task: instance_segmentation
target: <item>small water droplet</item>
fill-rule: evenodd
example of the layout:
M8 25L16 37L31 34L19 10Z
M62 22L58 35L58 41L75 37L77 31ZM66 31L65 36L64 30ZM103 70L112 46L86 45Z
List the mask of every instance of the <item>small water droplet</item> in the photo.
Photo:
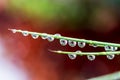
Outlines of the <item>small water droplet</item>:
M50 36L49 37L48 35L47 40L50 42L54 41L54 38Z
M75 47L77 43L74 41L70 41L69 39L68 44L70 47Z
M95 48L98 47L97 44L89 44L89 46L91 46Z
M57 33L53 35L59 37L61 36L61 34Z
M12 33L16 33L16 29L11 29Z
M60 43L62 46L66 46L67 44L67 40L63 39L60 39Z
M105 56L110 60L114 59L115 55L114 54L110 54Z
M48 38L47 33L41 33L44 35L40 37L45 40L46 39Z
M31 35L33 39L36 39L40 36L38 34L34 33L31 34Z
M28 36L29 35L28 31L24 31L22 32L23 36Z
M115 51L119 48L118 47L108 46L106 46L104 47L106 51Z
M78 46L81 48L84 48L86 44L85 42L78 42Z
M74 54L68 54L68 57L72 60L76 59L77 55L73 53Z
M78 50L77 49L76 54L79 54L83 51Z
M81 53L81 51L79 50L75 51L78 53Z
M92 61L95 60L95 55L87 55L88 60Z

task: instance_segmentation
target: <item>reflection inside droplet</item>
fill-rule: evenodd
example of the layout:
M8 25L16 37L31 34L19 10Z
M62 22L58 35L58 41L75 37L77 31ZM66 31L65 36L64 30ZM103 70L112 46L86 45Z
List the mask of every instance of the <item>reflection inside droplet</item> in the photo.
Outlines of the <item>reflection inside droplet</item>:
M28 36L29 35L28 31L24 31L22 32L23 36Z
M40 36L38 34L34 33L31 34L31 35L33 39L36 39Z
M74 54L68 54L68 57L72 60L76 59L77 55L73 53Z
M95 60L95 55L87 55L88 60L92 61Z
M40 37L45 40L46 39L48 38L47 33L41 33L44 35Z
M115 51L119 48L118 47L110 46L106 46L104 47L105 51Z
M76 42L74 41L70 41L69 39L68 44L70 47L75 47L76 46Z
M50 36L49 37L48 35L47 40L50 42L54 41L54 38Z
M67 40L61 39L60 38L60 43L62 46L66 46L67 44Z
M114 54L110 54L105 56L110 60L114 59L115 55Z
M84 48L86 44L85 42L78 42L78 46L81 48Z

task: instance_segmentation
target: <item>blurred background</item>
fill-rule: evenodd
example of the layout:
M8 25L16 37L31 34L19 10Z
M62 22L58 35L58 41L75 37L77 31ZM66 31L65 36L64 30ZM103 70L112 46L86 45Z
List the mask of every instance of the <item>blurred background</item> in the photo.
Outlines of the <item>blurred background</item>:
M99 56L93 61L92 62L87 59L86 56L81 56L83 57L78 56L75 60L70 60L67 55L62 55L49 52L48 49L59 50L74 51L79 50L87 52L88 51L104 51L104 49L102 48L93 48L87 45L86 47L82 49L76 46L77 47L72 48L68 46L63 47L60 45L58 40L54 40L56 41L50 43L47 41L40 38L36 40L32 39L32 37L31 36L25 37L21 36L23 35L19 33L14 34L9 31L8 32L8 28L12 28L25 30L44 33L48 33L52 34L59 33L64 36L87 39L110 42L119 43L120 39L119 37L120 31L120 9L119 11L120 5L120 0L0 0L0 80L85 80L92 77L95 77L118 71L120 70L120 57L118 54L113 60L109 60L104 56Z

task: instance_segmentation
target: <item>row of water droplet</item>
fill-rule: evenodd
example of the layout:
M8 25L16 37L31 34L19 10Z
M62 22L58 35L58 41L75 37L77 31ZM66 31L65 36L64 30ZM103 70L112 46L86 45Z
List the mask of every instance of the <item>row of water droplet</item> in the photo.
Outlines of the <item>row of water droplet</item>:
M65 39L60 39L60 43L62 46L66 46L67 44L72 47L75 47L78 43L78 45L80 48L84 48L86 45L86 43L84 42L78 42L69 40L69 41ZM50 36L46 33L41 33L44 35L40 38L45 39L46 39L50 42L54 41L54 38ZM115 51L119 48L117 47L109 46L105 46L104 49L107 51ZM39 36L39 34L37 33L32 33L31 35L33 39L37 39ZM28 31L22 31L23 36L28 36L29 35ZM60 34L55 34L54 36L58 37L62 36ZM97 47L97 45L95 44L90 44L90 46ZM11 32L16 33L16 30L14 29L11 30L13 31Z
M105 46L104 48L106 52L113 52L118 50L118 47L110 46ZM106 55L108 59L112 60L115 56L115 54L108 54L110 55Z
M69 40L69 41L64 39L60 39L60 43L62 46L66 46L67 44L71 47L75 47L78 43L78 46L81 48L84 48L86 44L85 42L80 42L76 43L78 42L74 41ZM50 42L54 41L54 38L50 36L46 33L42 33L43 35L41 38L45 40L46 39ZM33 39L35 39L39 38L39 34L36 33L32 33L31 35ZM28 36L29 35L28 31L22 31L23 36ZM54 36L58 37L62 36L60 34L55 34Z
M67 55L69 56L68 57L72 60L76 59L77 55L78 54L72 53ZM92 61L95 60L96 56L94 55L87 55L88 60ZM115 55L113 54L109 54L111 55L106 55L106 57L110 60L114 59ZM81 51L77 52L79 51L75 51L78 53L81 53Z
M78 45L80 48L84 48L86 44L85 42L78 42L64 39L60 39L60 43L62 46L66 46L67 44L72 47L75 47L78 43ZM50 42L54 41L54 38L49 35L46 33L41 33L44 35L40 38L45 39L46 39ZM119 48L118 47L108 46L106 46L104 47L105 51L115 51ZM39 38L39 34L37 33L32 33L31 35L33 39L35 39ZM95 55L87 55L87 58L91 61L95 60ZM78 56L75 54L68 54L69 58L73 60L74 59ZM105 56L107 57L107 58L111 60L116 56L114 54L110 54ZM23 36L28 36L29 35L28 31L22 31ZM53 35L56 37L60 37L62 35L58 34ZM95 44L90 44L90 46L97 47L97 45ZM16 30L14 29L11 31L14 33L16 33Z

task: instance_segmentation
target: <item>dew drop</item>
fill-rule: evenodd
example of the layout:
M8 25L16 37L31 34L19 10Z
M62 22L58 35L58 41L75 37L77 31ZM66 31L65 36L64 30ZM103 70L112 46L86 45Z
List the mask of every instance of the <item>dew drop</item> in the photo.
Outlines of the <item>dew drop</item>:
M22 32L23 36L28 36L29 35L28 31L24 31Z
M78 46L81 48L84 48L86 44L85 42L78 42Z
M118 47L112 47L112 49L110 50L114 51L118 50Z
M104 47L105 51L111 51L111 46L106 46Z
M11 29L12 33L16 33L16 29Z
M76 54L79 54L79 56L82 51L78 50L77 49Z
M38 34L35 33L31 34L31 35L33 39L36 39L40 36Z
M57 33L53 35L59 37L61 36L61 34Z
M92 61L95 60L95 55L87 55L88 60Z
M81 51L79 50L77 50L76 53L81 53Z
M70 41L69 39L68 44L70 47L75 47L77 43L74 41Z
M43 35L41 38L45 40L46 39L48 38L47 33L42 33Z
M119 48L117 47L109 46L105 46L104 49L107 51L115 51Z
M110 60L114 59L115 55L114 54L110 54L105 56Z
M77 55L73 53L74 54L68 54L68 57L72 60L76 59Z
M66 46L67 44L67 40L63 39L60 39L60 43L62 46Z
M88 44L91 46L95 48L98 47L97 44Z
M48 35L47 40L50 42L54 41L54 38L50 36L49 37Z

